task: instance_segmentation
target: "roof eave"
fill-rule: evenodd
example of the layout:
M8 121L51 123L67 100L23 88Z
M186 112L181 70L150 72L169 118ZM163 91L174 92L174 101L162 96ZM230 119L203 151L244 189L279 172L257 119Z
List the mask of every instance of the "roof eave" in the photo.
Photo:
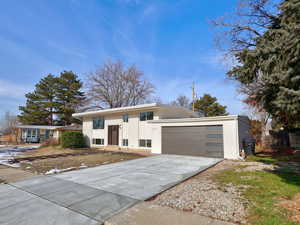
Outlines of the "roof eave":
M228 115L230 116L225 116L209 117L191 118L173 119L164 119L158 120L148 121L148 123L179 123L196 122L202 122L219 121L236 120L240 117L237 115Z
M163 105L160 105L155 103L153 104L145 104L144 106L134 107L136 106L124 107L109 109L107 109L95 111L88 112L76 113L72 114L73 117L79 118L92 116L99 115L106 115L118 113L123 112L131 112L143 110L152 109L157 109L161 107L163 107Z

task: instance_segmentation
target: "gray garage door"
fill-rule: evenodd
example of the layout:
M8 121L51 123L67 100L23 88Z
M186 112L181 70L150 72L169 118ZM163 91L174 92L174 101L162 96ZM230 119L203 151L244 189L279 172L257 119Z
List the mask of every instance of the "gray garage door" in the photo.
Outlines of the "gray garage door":
M209 126L171 127L162 127L162 153L167 154L188 155L195 156L218 157L224 158L223 141L223 127L218 125L219 126Z

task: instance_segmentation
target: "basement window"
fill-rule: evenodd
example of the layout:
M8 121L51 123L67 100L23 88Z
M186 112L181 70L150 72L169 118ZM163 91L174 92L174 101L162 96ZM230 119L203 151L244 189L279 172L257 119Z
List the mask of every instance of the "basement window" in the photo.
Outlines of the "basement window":
M93 139L93 144L96 145L104 145L104 139Z
M139 142L139 146L142 147L146 147L151 148L152 146L152 140L150 139L140 139Z
M128 139L123 139L122 142L123 147L124 146L128 146Z

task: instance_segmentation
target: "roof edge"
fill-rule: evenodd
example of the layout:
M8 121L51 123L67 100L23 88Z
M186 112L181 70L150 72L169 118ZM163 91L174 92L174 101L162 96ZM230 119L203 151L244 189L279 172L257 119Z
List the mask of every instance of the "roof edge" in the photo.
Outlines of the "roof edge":
M190 118L171 119L162 119L158 120L148 121L148 123L179 123L194 122L198 122L215 121L219 121L234 120L238 120L239 118L243 118L243 117L247 118L247 116L233 115L227 115L229 116L224 116L208 117Z
M142 109L146 109L161 108L175 107L176 106L171 106L167 104L149 103L151 104L143 104L132 106L120 107L116 108L104 109L92 111L76 113L72 114L73 117L81 118L81 117L105 114L116 113L122 112L125 111L133 111Z

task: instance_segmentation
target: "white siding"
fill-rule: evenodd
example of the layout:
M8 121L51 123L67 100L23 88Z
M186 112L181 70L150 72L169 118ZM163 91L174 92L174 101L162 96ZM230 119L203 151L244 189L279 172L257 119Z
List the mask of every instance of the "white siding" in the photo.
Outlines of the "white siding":
M91 146L92 142L92 133L93 129L92 124L92 118L84 118L83 120L82 127L82 131L85 138L86 144L89 146Z

